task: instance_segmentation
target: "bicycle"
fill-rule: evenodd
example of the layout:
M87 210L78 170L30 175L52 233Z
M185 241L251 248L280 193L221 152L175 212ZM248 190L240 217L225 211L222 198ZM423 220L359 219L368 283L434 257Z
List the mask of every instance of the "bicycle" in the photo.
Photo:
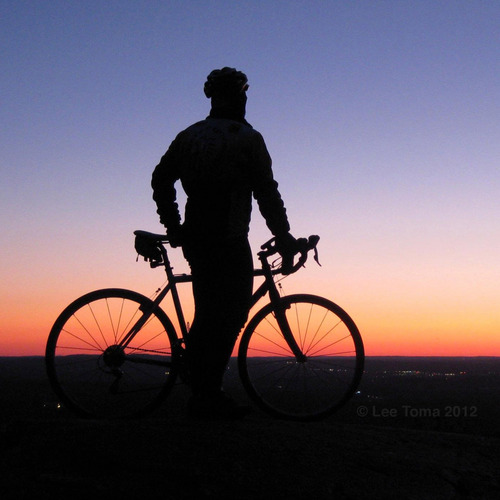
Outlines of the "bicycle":
M65 407L81 417L115 418L143 416L158 407L171 391L177 378L182 381L187 377L183 360L185 338L189 334L177 288L178 284L192 282L191 275L174 273L168 257L166 236L142 231L134 231L136 248L152 268L164 267L168 283L158 290L154 300L134 291L117 288L102 289L85 294L67 306L55 321L48 338L45 355L47 374L53 389ZM363 373L364 353L362 338L354 322L344 310L329 300L315 295L299 294L281 296L275 281L277 275L284 273L278 257L273 263L268 260L278 252L274 238L262 245L258 257L262 268L254 270L254 275L265 278L252 296L252 307L267 294L270 301L249 320L241 336L238 352L238 371L245 390L260 408L277 417L301 421L316 420L331 414L343 406L355 393ZM286 272L291 275L304 265L311 250L316 260L318 236L299 239L298 261ZM159 305L169 293L172 297L181 335L177 334L172 321Z

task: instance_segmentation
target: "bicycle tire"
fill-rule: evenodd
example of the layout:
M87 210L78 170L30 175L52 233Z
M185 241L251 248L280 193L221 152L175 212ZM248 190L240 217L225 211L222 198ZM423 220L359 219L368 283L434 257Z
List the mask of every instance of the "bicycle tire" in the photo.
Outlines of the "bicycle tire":
M263 410L279 418L303 421L317 420L326 417L341 408L354 394L362 377L364 366L364 348L360 333L354 322L342 308L327 299L313 295L298 294L281 298L278 306L284 310L292 333L305 358L299 361L293 354L278 325L274 311L276 307L271 303L263 307L249 322L242 335L238 352L238 365L241 380L248 394Z
M122 349L115 347L143 312L154 309L153 302L145 296L129 290L112 288L97 290L84 295L67 306L54 323L48 338L45 356L47 374L52 387L64 406L79 416L97 418L117 418L141 416L151 411L161 403L173 386L176 377L175 358L171 347L178 345L178 338L172 323L163 310L157 307L127 347Z

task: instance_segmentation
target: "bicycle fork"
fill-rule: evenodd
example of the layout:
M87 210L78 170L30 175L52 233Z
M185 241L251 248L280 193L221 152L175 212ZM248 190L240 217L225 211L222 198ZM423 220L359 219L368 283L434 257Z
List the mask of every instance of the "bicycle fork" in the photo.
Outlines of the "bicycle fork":
M307 361L307 357L302 350L298 344L292 331L286 315L286 310L290 308L290 306L286 306L281 303L277 305L274 310L276 320L285 340L293 353L297 362L299 363L303 363Z
M290 309L290 305L286 306L281 298L274 282L271 269L268 262L265 258L260 258L265 278L267 284L266 287L269 293L270 300L273 305L273 309L276 320L284 338L298 363L303 363L307 361L307 357L302 350L297 342L293 333L286 315L286 310Z

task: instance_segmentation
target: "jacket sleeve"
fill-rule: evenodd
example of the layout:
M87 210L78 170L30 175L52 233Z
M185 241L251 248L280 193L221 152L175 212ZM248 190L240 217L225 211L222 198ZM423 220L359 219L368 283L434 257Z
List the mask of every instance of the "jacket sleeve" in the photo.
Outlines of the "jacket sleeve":
M253 195L257 202L260 211L273 235L279 237L288 233L290 229L285 207L278 189L278 183L273 179L272 165L272 161L262 136L256 131L255 141L253 148L253 168L252 185Z
M174 140L167 151L154 170L152 177L151 185L153 190L153 199L156 203L160 221L168 231L174 231L179 228L181 219L176 198L176 191L174 187L175 182L179 179L180 175L179 155L176 140Z

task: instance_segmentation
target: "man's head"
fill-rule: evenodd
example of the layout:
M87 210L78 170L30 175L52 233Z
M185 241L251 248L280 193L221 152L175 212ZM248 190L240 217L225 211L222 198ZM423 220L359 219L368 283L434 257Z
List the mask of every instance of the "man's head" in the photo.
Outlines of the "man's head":
M204 86L204 92L207 98L210 98L212 103L212 110L211 115L223 118L244 119L246 102L246 92L249 87L247 78L245 74L233 68L227 67L223 67L225 68L213 70L208 76Z
M248 80L245 74L233 68L227 67L223 67L225 68L213 70L208 76L204 86L204 93L209 98L215 99L219 98L228 99L233 99L246 92L249 86L248 84Z

